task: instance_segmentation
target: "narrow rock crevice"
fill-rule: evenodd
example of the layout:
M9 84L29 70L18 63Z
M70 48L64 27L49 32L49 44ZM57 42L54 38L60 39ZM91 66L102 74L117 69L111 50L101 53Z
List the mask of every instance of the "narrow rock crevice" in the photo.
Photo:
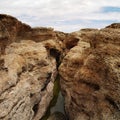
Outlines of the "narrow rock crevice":
M48 73L46 79L46 80L42 89L40 90L43 91L44 91L49 83L50 82L52 73Z
M50 51L50 55L54 57L56 60L57 66L57 70L60 64L60 59L61 55L60 51L56 50L58 49L51 48Z
M116 110L120 111L120 104L116 103L110 96L106 96L105 98L106 102L107 100L109 104L113 106Z
M39 103L37 104L35 104L32 109L34 113L34 117L37 113L39 108Z

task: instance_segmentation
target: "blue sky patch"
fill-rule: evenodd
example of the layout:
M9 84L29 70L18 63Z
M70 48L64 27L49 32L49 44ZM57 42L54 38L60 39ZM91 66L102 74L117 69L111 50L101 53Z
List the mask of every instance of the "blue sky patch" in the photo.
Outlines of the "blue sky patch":
M108 6L106 7L102 7L102 12L106 13L111 12L120 12L120 7L116 7Z

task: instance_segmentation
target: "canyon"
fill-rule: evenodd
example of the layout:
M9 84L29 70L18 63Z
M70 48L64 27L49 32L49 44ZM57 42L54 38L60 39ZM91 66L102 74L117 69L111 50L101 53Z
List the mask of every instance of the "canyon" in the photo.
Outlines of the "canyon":
M0 14L0 120L42 120L46 113L54 96L55 90L55 82L59 79L60 91L64 99L64 108L65 112L63 113L56 111L51 116L46 118L46 120L57 120L70 120L120 120L120 23L114 23L104 28L100 29L85 28L71 33L65 33L60 31L56 31L52 28L39 27L33 28L27 24L23 23L10 15Z

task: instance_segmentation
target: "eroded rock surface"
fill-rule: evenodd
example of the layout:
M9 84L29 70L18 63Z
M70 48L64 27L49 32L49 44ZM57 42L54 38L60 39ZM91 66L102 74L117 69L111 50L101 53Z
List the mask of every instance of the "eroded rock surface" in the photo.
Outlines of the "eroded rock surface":
M44 114L52 98L53 92L54 81L56 77L57 72L56 69L56 60L48 54L48 52L42 43L36 43L32 41L22 41L19 43L13 43L9 46L7 47L5 51L5 55L1 56L0 61L0 119L2 120L6 120L10 119L15 120L39 120Z
M62 32L56 31L55 32L53 28L49 28L41 27L31 28L30 26L19 21L15 18L11 16L3 14L0 14L0 45L1 51L0 51L3 55L5 50L5 49L7 45L11 44L13 42L20 42L22 40L32 40L36 42L40 42L44 41L49 40L49 39L62 41L65 40L66 36L66 34Z
M0 14L0 81L0 120L37 120L41 119L44 115L50 102L53 97L53 91L54 81L58 71L61 79L61 89L63 94L65 98L65 109L68 116L70 120L120 120L120 24L115 23L106 27L106 28L100 30L94 29L83 29L79 31L71 33L66 33L55 31L51 28L37 27L39 28L32 28L28 25L24 24L13 17L8 15L4 15ZM56 119L57 116L53 117Z
M71 48L70 50L64 58L59 68L59 72L61 76L61 88L65 97L65 108L70 120L119 120L120 118L120 29L117 28L119 27L111 27L113 28L108 28L100 30L90 29L84 29L80 31L73 33L75 35L79 37L80 39L78 43L75 47Z

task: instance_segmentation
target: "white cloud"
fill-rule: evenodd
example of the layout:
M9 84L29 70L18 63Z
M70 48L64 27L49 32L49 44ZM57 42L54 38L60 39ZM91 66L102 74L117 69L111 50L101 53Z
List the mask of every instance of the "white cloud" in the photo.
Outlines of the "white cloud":
M113 12L105 13L101 12L101 8L107 6L120 7L120 0L76 0L59 0L61 1L55 0L2 0L0 4L0 13L4 13L12 15L25 22L33 26L52 26L56 29L60 30L67 31L77 30L78 28L90 26L89 24L89 22L92 24L91 27L93 27L97 25L97 27L103 27L104 24L105 25L104 21L116 21L120 22L120 12ZM95 22L95 20L103 21L103 24L101 23L91 23L91 21L94 21ZM66 21L73 21L75 24L66 24L65 25ZM75 20L80 21L80 22L75 23ZM84 22L81 23L81 19Z

